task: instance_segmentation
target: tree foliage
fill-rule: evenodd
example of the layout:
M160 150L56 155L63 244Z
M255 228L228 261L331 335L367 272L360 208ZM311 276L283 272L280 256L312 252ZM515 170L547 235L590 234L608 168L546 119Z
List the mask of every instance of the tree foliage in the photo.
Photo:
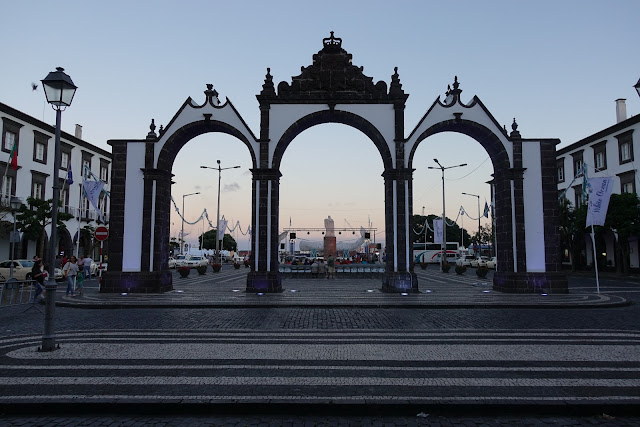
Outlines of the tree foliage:
M204 233L204 249L215 249L216 244L217 232L215 228ZM225 234L222 241L222 246L220 249L224 250L233 251L237 250L237 243L233 237L229 234ZM202 249L202 233L198 238L200 249Z
M51 222L53 199L44 200L27 197L27 204L23 204L17 212L16 219L16 225L17 229L25 233L26 239L31 240L40 241L38 252L38 257L44 257L45 229ZM63 221L73 218L73 215L63 212L58 212L57 221L57 227L62 229L66 228ZM57 205L62 206L59 200Z
M411 231L411 236L412 242L416 243L416 242L420 243L425 241L425 237L424 230L425 220L428 221L428 226L433 228L433 219L440 219L440 216L432 215L425 216L421 215L413 215L412 219L413 223L413 228ZM461 242L461 233L464 233L464 245L467 246L471 240L470 236L466 230L460 228L455 222L453 226L447 226L447 241L452 242ZM434 237L433 232L427 228L426 242L434 242ZM450 218L446 218L449 224L453 222Z

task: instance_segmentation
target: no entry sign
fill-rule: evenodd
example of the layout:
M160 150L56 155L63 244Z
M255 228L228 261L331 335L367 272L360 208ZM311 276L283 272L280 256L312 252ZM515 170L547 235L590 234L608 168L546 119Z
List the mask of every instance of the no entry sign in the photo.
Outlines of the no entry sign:
M97 241L103 241L107 239L109 233L108 228L107 228L103 226L100 226L95 229L94 235Z

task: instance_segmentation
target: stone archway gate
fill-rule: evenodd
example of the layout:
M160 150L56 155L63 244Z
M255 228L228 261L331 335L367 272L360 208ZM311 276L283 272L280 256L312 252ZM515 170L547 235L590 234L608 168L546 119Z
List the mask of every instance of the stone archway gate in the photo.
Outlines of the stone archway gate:
M168 268L172 166L178 151L192 138L207 132L222 132L234 136L245 144L252 158L252 260L246 291L280 292L282 288L278 270L279 184L281 159L291 141L304 130L321 123L341 123L356 128L369 137L379 152L384 165L386 266L381 288L387 292L418 291L418 283L413 264L410 236L412 209L412 159L420 142L433 134L446 131L463 133L477 140L487 151L493 161L497 252L498 263L493 285L495 290L510 292L534 292L544 289L551 292L567 292L566 277L560 272L557 195L555 176L555 139L523 139L514 124L511 134L502 128L476 96L469 104L462 103L457 78L443 102L439 96L409 136L405 138L404 109L408 94L404 93L396 67L389 86L364 75L363 68L352 64L352 56L342 48L342 40L332 34L323 40L323 48L313 56L313 62L289 83L281 81L276 90L269 68L258 98L260 108L260 134L257 138L228 99L222 106L212 85L207 86L205 103L198 105L188 98L167 126L156 134L153 122L147 138L142 140L111 140L113 155L109 267L103 278L101 292L164 292L172 289L172 276Z

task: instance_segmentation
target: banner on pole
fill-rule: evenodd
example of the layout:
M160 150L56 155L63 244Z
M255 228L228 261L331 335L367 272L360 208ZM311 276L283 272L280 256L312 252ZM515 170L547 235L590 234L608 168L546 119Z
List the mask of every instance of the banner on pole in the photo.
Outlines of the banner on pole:
M443 243L443 224L442 219L434 219L433 221L434 235L434 243Z
M102 191L104 186L104 182L100 182L83 180L83 187L86 197L97 212L99 216L100 221L104 222L103 218L102 213L99 208L99 197Z
M604 226L605 221L614 180L612 177L605 177L601 178L589 178L589 185L588 183L589 192L588 209L586 223L586 227L593 225L597 225Z
M227 220L221 219L218 224L218 240L223 240L225 232L227 228Z

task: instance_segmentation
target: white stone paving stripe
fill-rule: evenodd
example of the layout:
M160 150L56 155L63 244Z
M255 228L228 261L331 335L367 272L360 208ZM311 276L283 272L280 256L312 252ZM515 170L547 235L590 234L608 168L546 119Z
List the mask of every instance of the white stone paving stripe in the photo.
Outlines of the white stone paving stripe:
M182 360L205 359L246 360L282 360L286 359L305 360L353 360L448 361L452 360L521 361L609 361L640 362L640 353L638 345L613 345L601 346L596 344L574 345L533 345L523 344L509 345L491 344L429 344L425 345L395 344L298 344L294 343L282 344L255 344L193 343L185 342L173 344L105 343L67 343L59 350L51 352L37 352L31 347L18 349L7 353L11 358L36 360L77 359L83 360L98 359L159 360L178 359Z
M101 371L110 370L221 370L225 369L244 370L251 369L264 371L268 370L299 371L309 370L332 371L376 371L391 372L396 371L400 372L415 371L447 371L470 372L478 371L489 372L574 372L598 373L606 372L611 373L640 372L640 368L600 366L592 367L559 367L555 366L541 367L524 366L520 367L464 366L392 366L361 366L309 365L305 366L293 365L217 365L213 364L203 365L187 365L183 364L175 365L79 365L74 365L76 370L96 370ZM4 365L1 369L18 371L39 370L60 370L69 371L69 365L44 365L40 366L20 365Z
M305 387L318 386L348 387L361 386L443 387L595 387L640 387L640 379L560 378L393 378L367 377L262 377L257 376L245 377L159 376L93 377L0 377L0 386L22 386L27 385L50 386L70 385L77 386L103 385L120 386L124 385L147 386L163 385L167 386L180 385L261 386L301 386Z

